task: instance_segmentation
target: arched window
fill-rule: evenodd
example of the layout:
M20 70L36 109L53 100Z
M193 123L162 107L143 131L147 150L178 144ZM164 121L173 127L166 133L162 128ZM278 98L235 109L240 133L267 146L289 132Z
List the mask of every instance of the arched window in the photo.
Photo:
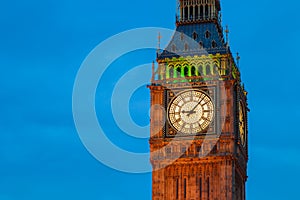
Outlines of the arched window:
M200 7L196 6L195 9L195 19L198 20L199 18L199 9L198 8Z
M203 5L201 5L200 8L200 19L203 19Z
M189 10L187 6L184 8L184 20L188 20L188 12Z
M186 65L184 68L184 76L189 76L189 69Z
M199 46L202 50L203 46L203 42L201 40L199 43Z
M212 44L212 48L216 48L217 46L217 44L213 39Z
M189 18L190 16L189 20L193 20L193 15L194 17L193 13L194 15L193 10L193 6L190 6L190 14Z
M201 64L198 68L198 75L203 76L203 66Z
M211 69L210 65L207 65L206 68L206 75L211 75Z
M177 76L178 77L182 76L181 75L181 67L178 67L176 68Z
M197 40L198 36L199 35L195 32L194 31L192 36L194 40Z
M196 76L196 69L193 65L191 68L191 76Z
M213 67L214 71L214 74L219 74L217 73L221 74L222 72L222 71L215 62Z
M208 38L210 38L211 34L208 30L205 32L205 37Z
M209 9L208 5L205 5L205 17L207 20L208 16L208 9Z

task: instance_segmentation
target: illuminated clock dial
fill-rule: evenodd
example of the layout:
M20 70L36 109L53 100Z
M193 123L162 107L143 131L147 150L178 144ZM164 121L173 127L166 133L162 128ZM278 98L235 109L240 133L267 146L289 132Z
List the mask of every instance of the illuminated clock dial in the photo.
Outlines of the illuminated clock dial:
M208 128L211 123L213 119L214 113L214 107L213 103L211 99L208 95L203 92L199 90L188 90L178 94L170 103L168 107L168 119L170 123L178 132L186 134L194 134L204 132Z
M245 118L243 107L241 101L239 104L239 132L242 145L245 146L246 137L246 133Z

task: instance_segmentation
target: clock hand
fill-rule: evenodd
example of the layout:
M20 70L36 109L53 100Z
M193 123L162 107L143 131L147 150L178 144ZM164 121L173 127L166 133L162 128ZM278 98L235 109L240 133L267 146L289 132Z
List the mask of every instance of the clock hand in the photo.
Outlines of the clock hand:
M187 116L189 117L190 115L196 113L195 109L196 109L199 104L200 106L200 104L202 100L200 100L194 107L193 109L189 111Z
M182 110L184 111L180 111L184 114L192 114L197 112L194 111L188 111Z

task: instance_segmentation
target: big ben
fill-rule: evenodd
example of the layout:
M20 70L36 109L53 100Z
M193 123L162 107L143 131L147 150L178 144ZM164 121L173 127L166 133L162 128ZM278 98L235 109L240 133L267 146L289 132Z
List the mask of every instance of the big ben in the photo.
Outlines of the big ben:
M248 152L248 140L247 115L248 111L247 96L238 65L239 58L235 59L230 49L226 36L228 29L224 30L221 24L221 6L219 0L179 0L178 5L178 13L176 19L176 30L167 47L157 53L157 68L153 68L152 82L149 86L151 93L151 132L150 140L151 162L153 167L152 182L152 200L246 200L246 191Z

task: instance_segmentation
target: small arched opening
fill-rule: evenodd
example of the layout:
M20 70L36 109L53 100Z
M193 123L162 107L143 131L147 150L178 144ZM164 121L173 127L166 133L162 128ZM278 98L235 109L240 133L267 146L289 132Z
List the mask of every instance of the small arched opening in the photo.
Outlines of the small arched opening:
M211 74L211 69L210 65L207 65L206 68L206 75L211 75L212 73Z
M217 46L217 44L213 39L212 44L212 48L216 48Z
M184 69L184 75L185 77L189 76L189 70L188 66L185 66Z
M188 14L189 8L186 6L184 9L184 20L188 20L188 16L189 18Z
M193 66L191 68L191 76L196 76L197 75L196 72L196 68L197 67Z

